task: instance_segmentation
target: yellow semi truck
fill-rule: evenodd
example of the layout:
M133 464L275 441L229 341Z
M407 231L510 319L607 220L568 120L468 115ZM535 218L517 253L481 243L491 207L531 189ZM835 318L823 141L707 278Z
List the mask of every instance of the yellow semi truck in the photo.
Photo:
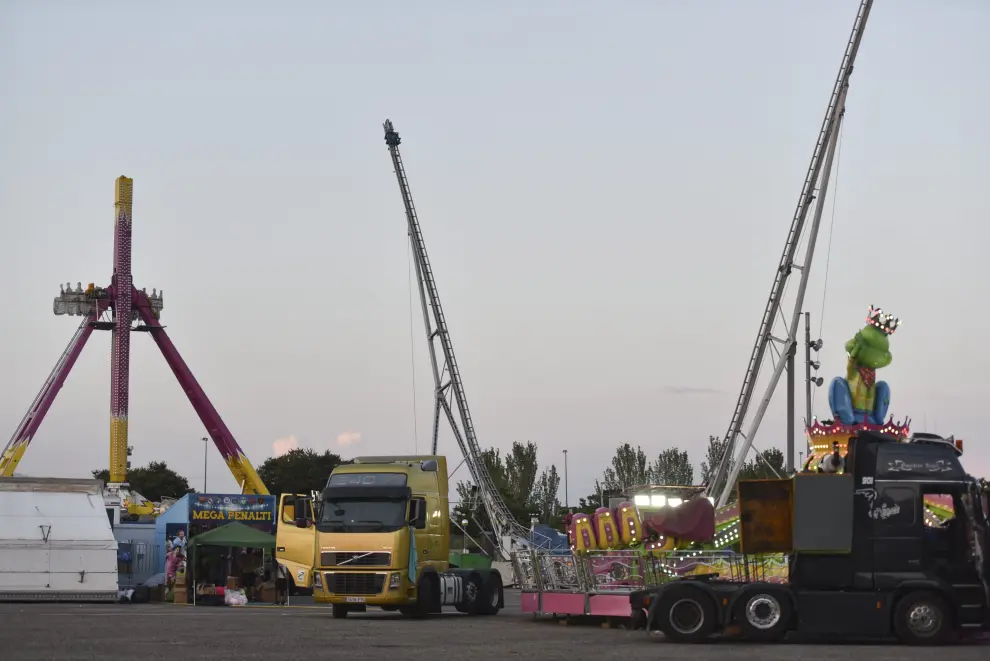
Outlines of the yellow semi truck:
M287 567L297 587L311 586L315 602L332 604L334 618L344 618L351 612L364 612L370 605L414 617L423 617L441 612L443 606L453 606L460 612L475 615L496 615L504 606L503 580L498 570L453 568L449 563L450 537L447 466L445 456L411 456L360 457L334 469L316 507L311 496L285 495L281 496L277 545L281 562Z

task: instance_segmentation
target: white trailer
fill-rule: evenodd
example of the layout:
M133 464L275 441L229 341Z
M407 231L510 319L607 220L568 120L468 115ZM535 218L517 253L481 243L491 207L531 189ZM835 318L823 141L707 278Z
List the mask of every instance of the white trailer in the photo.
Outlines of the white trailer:
M0 479L0 601L116 601L118 593L117 546L107 509L104 504L102 484L99 480L86 480L50 478L12 477Z

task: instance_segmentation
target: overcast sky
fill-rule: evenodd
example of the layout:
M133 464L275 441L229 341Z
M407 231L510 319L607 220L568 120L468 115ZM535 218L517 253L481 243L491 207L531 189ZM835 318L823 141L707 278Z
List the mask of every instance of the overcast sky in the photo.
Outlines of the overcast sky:
M700 463L708 436L725 432L856 8L857 0L572 2L171 2L167 10L143 3L0 0L0 278L2 282L0 428L12 432L72 335L76 322L50 312L60 282L109 284L112 263L113 181L121 173L134 178L134 275L137 286L164 288L167 331L254 464L294 444L349 455L428 451L432 388L420 311L412 310L404 213L380 126L390 117L403 138L403 153L482 447L536 441L542 464L558 463L569 449L569 500L588 493L620 441L641 445L651 455L678 445ZM983 0L877 1L853 77L837 169L825 213L806 303L824 342L821 375L827 380L845 370L843 344L862 326L868 305L876 303L905 320L890 342L894 362L879 374L892 385L892 414L913 417L914 428L964 437L970 472L990 475L990 450L985 446L990 284L985 263L988 238L990 5ZM26 474L81 477L108 464L109 333L96 333L19 467ZM130 431L134 465L162 459L202 489L204 429L149 337L132 337ZM757 439L758 448L785 445L784 389L779 390ZM234 490L234 482L210 447L209 490ZM456 466L461 453L447 433L440 446ZM816 415L829 416L824 387L815 398Z

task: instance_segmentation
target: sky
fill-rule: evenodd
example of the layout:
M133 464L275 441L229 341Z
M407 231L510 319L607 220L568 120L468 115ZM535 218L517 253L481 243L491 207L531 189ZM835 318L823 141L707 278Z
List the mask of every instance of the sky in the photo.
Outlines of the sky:
M293 446L364 455L429 451L432 385L422 319L412 288L404 212L381 128L386 117L394 121L481 447L509 448L513 441L534 441L542 467L567 461L568 502L589 493L620 442L640 445L651 456L676 445L700 463L710 434L725 433L858 3L854 0L453 2L171 2L167 11L148 3L0 0L0 269L6 313L0 316L0 427L13 431L74 332L75 322L50 312L60 282L109 284L112 266L113 184L119 174L134 178L133 273L137 287L164 289L167 332L254 465ZM892 364L879 373L892 387L891 414L916 428L964 438L968 470L990 476L990 451L985 442L990 318L985 256L990 210L990 89L985 84L990 6L982 0L876 2L859 53L806 298L825 382L845 371L844 343L863 325L867 307L876 303L905 321L891 340ZM95 333L19 466L23 474L78 477L108 465L110 334ZM204 429L150 338L132 337L129 426L134 466L160 459L203 488ZM786 443L784 387L776 393L754 443L762 449ZM209 491L237 489L215 450L207 449ZM462 453L444 429L439 448L457 465ZM823 387L815 394L815 415L830 418Z

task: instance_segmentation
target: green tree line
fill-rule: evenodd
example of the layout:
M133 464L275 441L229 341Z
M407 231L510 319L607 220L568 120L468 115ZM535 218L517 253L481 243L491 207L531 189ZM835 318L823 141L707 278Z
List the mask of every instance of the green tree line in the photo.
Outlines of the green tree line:
M513 516L525 526L533 516L550 525L559 524L563 514L560 496L561 476L554 464L541 470L536 457L537 445L532 442L515 442L506 454L493 447L483 451L483 460L496 487ZM691 485L695 483L695 471L686 452L677 448L665 448L651 459L641 447L624 443L618 446L609 464L595 484L595 492L577 500L577 509L588 513L608 500L640 485ZM284 493L306 493L322 490L334 467L351 462L330 451L318 452L311 449L294 449L282 455L266 459L256 470L272 495ZM128 469L128 481L133 489L151 501L159 501L164 497L179 498L194 491L186 478L169 468L165 462L151 462L146 466ZM470 481L462 480L454 484L454 518L458 523L467 518L470 534L492 529L482 504ZM785 474L785 456L779 448L770 448L745 462L738 479L762 479ZM701 463L698 484L707 482L717 468L725 448L725 441L713 436L709 438L704 458ZM103 469L92 471L93 478L109 481L109 471ZM984 490L990 491L990 481L980 478Z

